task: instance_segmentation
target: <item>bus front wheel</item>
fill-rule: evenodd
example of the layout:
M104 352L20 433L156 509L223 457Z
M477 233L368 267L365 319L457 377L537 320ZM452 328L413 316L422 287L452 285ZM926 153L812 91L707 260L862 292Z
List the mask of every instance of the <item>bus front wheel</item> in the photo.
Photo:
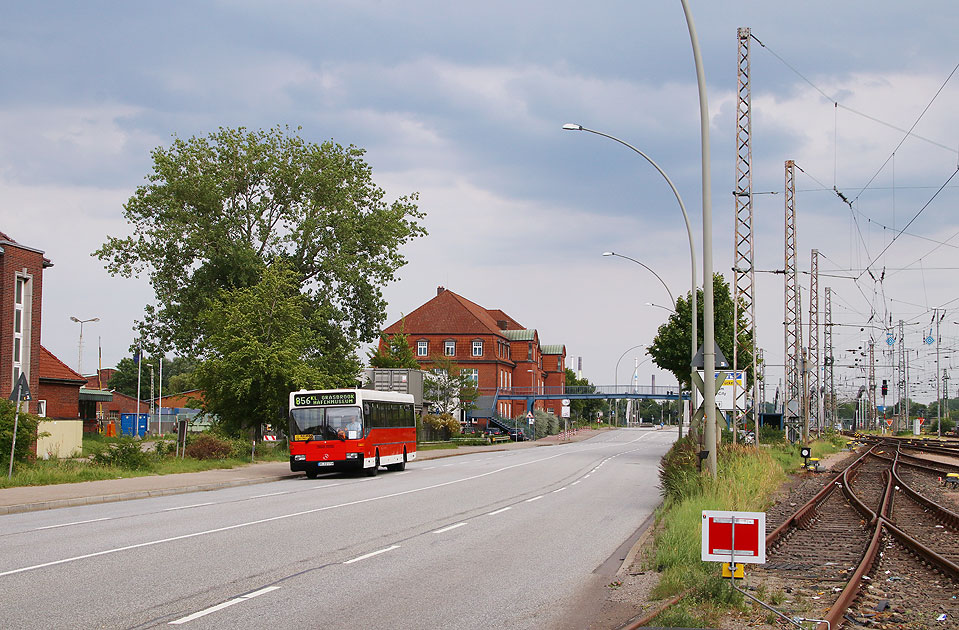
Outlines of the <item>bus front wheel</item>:
M374 464L372 468L369 468L365 470L366 475L372 477L377 475L380 465L380 461L379 454L377 451L375 458Z

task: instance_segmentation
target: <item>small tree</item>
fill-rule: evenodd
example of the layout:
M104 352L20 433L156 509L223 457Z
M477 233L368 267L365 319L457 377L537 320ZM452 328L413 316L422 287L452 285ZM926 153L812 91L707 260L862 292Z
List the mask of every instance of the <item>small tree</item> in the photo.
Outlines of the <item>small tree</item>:
M478 395L478 390L472 379L462 373L462 369L449 357L441 356L435 356L430 359L431 365L431 371L427 373L424 384L424 396L433 403L433 409L439 415L447 414L452 415L458 409L471 410Z
M22 404L17 424L16 449L14 455L14 462L21 462L27 460L33 452L31 448L38 436L39 417L24 411L26 405ZM0 399L0 457L5 464L9 463L16 409L16 404L8 399Z
M379 347L369 353L370 366L376 368L403 368L418 369L420 366L408 342L408 336L401 332L390 336L381 335Z

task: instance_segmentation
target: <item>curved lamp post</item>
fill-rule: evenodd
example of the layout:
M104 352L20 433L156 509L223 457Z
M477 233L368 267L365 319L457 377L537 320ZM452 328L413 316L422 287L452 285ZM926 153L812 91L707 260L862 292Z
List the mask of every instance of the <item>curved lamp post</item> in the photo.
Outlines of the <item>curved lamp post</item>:
M86 323L98 322L100 318L96 317L82 320L72 315L69 319L72 321L80 324L80 329L78 347L78 367L77 372L82 375L82 352L83 330L83 324Z
M644 344L639 344L625 350L617 361L614 373L614 394L618 388L618 371L621 360L626 356L626 354L638 348L648 348L648 345ZM647 362L652 356L646 358L641 364ZM618 399L616 405L618 406Z
M662 168L645 153L636 147L614 136L598 131L586 128L578 124L568 123L563 125L563 130L584 131L608 138L630 149L642 157L660 173L670 187L678 203L684 219L689 243L691 272L691 346L690 363L695 357L698 347L698 326L697 265L695 243L691 225L685 205L678 191L672 181ZM696 390L692 377L695 370L690 364L690 376L691 396L692 407L696 407L697 399ZM671 302L675 310L676 302L670 293ZM619 255L611 252L608 255ZM704 297L706 288L704 283ZM682 426L680 421L680 434Z
M670 298L670 302L675 306L675 300L672 294L664 280L651 268L642 262L631 257L614 252L609 251L602 254L605 257L619 257L633 262L643 267L651 273L660 281Z

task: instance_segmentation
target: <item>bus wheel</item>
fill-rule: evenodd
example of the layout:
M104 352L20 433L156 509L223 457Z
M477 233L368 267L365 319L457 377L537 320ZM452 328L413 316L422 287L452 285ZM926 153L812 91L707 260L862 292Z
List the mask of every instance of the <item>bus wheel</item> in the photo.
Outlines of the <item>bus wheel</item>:
M404 471L406 466L407 457L407 453L404 447L403 457L403 461L400 463L389 465L387 466L388 470L395 471Z
M379 454L377 451L375 458L374 466L365 470L366 475L372 477L377 475L380 464Z
M313 480L311 479L316 479L318 476L318 470L316 469L308 469L305 473L307 478Z

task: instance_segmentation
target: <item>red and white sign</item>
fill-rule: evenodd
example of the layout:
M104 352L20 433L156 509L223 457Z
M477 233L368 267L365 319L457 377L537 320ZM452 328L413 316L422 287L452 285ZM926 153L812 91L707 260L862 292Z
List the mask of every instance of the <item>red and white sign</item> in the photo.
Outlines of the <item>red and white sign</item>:
M263 441L270 441L274 442L278 440L277 439L276 436L270 435L264 435L263 437Z
M887 418L886 423L889 427L891 427L893 423L893 419L888 419Z
M926 418L920 417L918 419L919 424L921 425L924 423L925 419Z
M765 564L765 512L710 511L705 509L702 513L702 540L701 557L702 561L712 561L761 564Z

